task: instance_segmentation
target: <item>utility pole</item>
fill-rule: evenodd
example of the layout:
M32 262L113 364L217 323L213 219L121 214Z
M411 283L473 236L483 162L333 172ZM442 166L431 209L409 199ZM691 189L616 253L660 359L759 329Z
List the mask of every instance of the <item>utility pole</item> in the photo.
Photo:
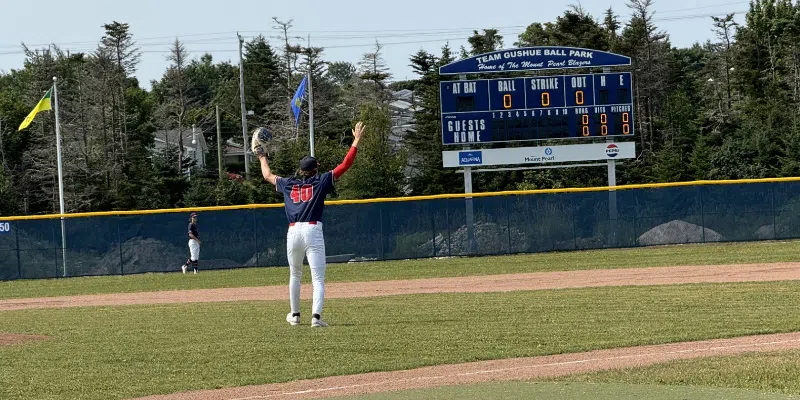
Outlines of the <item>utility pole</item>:
M308 92L309 114L309 132L310 154L313 157L315 157L315 147L314 124L313 94L312 73L311 44L310 33L308 36L308 69L307 73L308 79Z
M5 154L3 144L3 138L2 123L3 119L0 119L0 155L2 155L2 160L4 169L7 170L7 166Z
M239 73L240 77L239 81L240 91L241 115L242 123L243 145L243 151L245 167L245 176L249 181L250 175L249 156L247 151L248 147L247 132L248 128L247 126L246 111L245 98L243 64L243 48L244 40L242 36L237 33L237 36L239 40Z
M217 140L218 166L219 179L222 180L223 178L223 165L221 137L220 109L219 105L216 105L216 118Z

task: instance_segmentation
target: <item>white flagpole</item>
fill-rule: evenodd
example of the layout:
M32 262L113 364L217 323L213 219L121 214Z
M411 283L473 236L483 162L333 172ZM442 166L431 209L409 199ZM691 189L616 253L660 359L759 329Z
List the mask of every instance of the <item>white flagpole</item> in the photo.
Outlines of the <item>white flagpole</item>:
M308 39L309 46L308 63L308 69L307 73L308 85L309 109L309 127L310 131L309 135L310 145L310 155L315 158L315 147L314 122L313 99L313 89L311 73L311 40L309 34Z
M56 133L57 161L60 208L61 220L62 252L63 274L65 278L67 274L66 265L66 245L65 224L63 215L65 214L65 208L63 190L62 158L61 143L61 139L59 117L58 99L57 90L57 77L53 77L53 97L55 121Z

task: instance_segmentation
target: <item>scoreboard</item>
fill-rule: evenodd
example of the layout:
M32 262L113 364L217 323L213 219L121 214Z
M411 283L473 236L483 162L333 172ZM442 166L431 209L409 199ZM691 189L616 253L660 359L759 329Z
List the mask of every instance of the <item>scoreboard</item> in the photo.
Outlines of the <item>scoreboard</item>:
M440 90L443 145L455 145L593 137L634 136L634 118L632 74L628 72L595 74L527 77L519 78L448 81L440 82Z

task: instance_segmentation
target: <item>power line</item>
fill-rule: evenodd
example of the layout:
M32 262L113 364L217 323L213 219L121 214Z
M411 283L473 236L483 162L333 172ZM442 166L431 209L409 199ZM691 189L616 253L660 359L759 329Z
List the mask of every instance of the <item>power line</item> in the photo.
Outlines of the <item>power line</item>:
M413 29L382 29L360 30L295 30L294 33L313 34L324 34L314 37L315 40L343 40L380 37L410 37L453 33L485 29L480 27L463 27L465 28ZM169 45L173 42L163 42L147 43L153 40L173 39L178 38L212 36L207 38L183 42L198 44L231 40L236 41L236 31L222 31L216 32L180 34L166 36L157 36L134 38L139 46ZM746 0L712 5L666 10L655 10L655 14L675 13L720 7L748 4ZM96 46L100 41L78 41L57 43L58 47L69 46ZM658 18L658 20L686 19L712 16L718 14L703 14L701 15L692 15ZM500 30L505 29L523 29L527 26L519 25L511 25L491 28ZM27 45L31 47L45 47L55 43L36 43ZM243 30L239 33L248 33L263 34L264 30ZM0 45L0 49L16 48L20 45ZM737 14L747 12L740 10Z
M324 36L313 39L322 41L368 39L411 38L416 37L447 36L442 38L393 42L384 42L380 44L386 46L443 42L465 40L470 37L473 30L496 29L504 36L518 35L522 32L516 30L527 28L525 26L513 25L501 27L472 29L468 28L420 30L394 30L372 31L368 30L354 31L314 31L318 32L355 32L362 33L362 35L336 36ZM148 50L148 48L172 45L175 42L157 42L147 43L146 39L163 39L171 37L163 36L141 39L137 40L137 46L145 49L141 53L146 54L170 53L172 50ZM706 18L721 15L721 13L704 13L652 18L654 22L668 22ZM234 42L234 38L217 36L181 42L186 45L221 44L226 41ZM64 51L88 53L94 51L97 47L82 47L64 48L63 45L84 43L94 46L100 42L69 42L55 45ZM223 53L238 52L238 49L230 48L202 49L191 49L187 52L200 53ZM358 44L348 44L328 46L320 46L326 49L338 49L371 47L375 44L372 40L370 43ZM0 51L0 56L25 54L24 50L11 50L7 51ZM219 35L226 32L181 35L194 37L203 36ZM672 12L710 8L715 6L698 7L672 10ZM723 14L743 14L748 11L723 12ZM378 35L363 35L365 32L384 32ZM511 29L515 30L510 32L502 32ZM400 32L393 34L385 32ZM460 34L469 36L455 36ZM257 32L255 31L241 31L245 32ZM743 2L738 2L733 4L739 4Z
M75 42L55 43L32 45L25 45L29 48L42 47L48 47L54 45L58 47L71 46L76 46L93 50L100 44L100 40L93 42ZM229 37L218 37L214 38L211 38L181 41L182 44L210 44L228 41L235 41L235 38L233 39ZM136 47L164 46L169 45L173 45L175 41L167 42L143 42L140 40L136 40ZM12 46L8 45L6 46L0 46L0 50L13 48L18 49L19 45ZM85 47L87 46L93 46L91 47Z
M707 18L716 17L725 14L725 15L730 14L738 15L745 14L749 11L735 11L733 12L727 12L722 14L718 13L713 13L693 15L679 16L660 18L653 18L653 21L658 22L665 22L685 20L694 19Z
M485 28L470 27L472 28L452 28L426 29L422 30L418 29L389 29L367 30L317 30L313 31L299 30L294 30L291 32L300 33L306 33L310 34L319 33L346 33L350 34L357 33L365 34L370 33L387 33L396 32L400 33L417 32L446 31L463 31L480 30ZM515 26L509 26L495 27L491 29L503 29L524 27L526 26L513 25ZM246 33L258 33L262 31L240 31ZM317 36L312 35L315 40Z
M470 37L459 37L457 38L446 38L423 40L400 42L394 42L380 43L381 46L401 45L410 44L435 43L433 42L447 42L461 40L466 40ZM324 47L326 49L349 48L367 47L371 47L375 46L375 42L368 44L349 45L333 46ZM514 33L509 33L509 35L518 35L523 32L516 32Z
M166 36L136 38L134 38L137 42L160 39L173 39L183 37L214 36L217 36L227 34L231 35L230 38L235 38L236 32L216 32L214 33L195 33ZM58 44L59 46L64 45L97 45L100 41L96 39L95 41L73 42L66 42ZM33 47L45 47L53 44L52 41L51 43L29 44L26 46ZM0 49L20 46L18 45L0 45Z
M468 39L471 35L466 37L458 37L442 38L423 40L406 41L400 42L381 42L382 46L429 43L438 42L444 42ZM653 22L668 22L684 20L708 18L720 15L719 13L707 13L705 14L700 14L676 16L660 18L653 18ZM372 43L345 45L324 46L325 49L360 48L358 47L371 47L375 45L373 41ZM505 32L503 36L518 35L525 31L520 32ZM726 12L723 14L744 14L749 11L734 11L732 12ZM221 52L229 52L235 50L218 50ZM522 26L515 26L517 27L526 28ZM495 28L485 28L488 29L497 29Z
M139 47L144 47L158 45L170 45L174 43L173 41L167 42L150 42L154 40L172 39L184 37L188 37L211 36L212 37L193 40L185 40L181 43L201 43L225 41L229 40L236 42L235 32L218 32L214 33L206 33L184 34L172 36L164 36L139 38L135 37L134 39ZM418 35L429 35L453 33L457 32L470 31L483 28L464 28L415 30L382 30L373 32L381 33L379 37L402 37ZM27 44L28 47L46 47L54 44L60 47L67 46L95 46L101 42L97 41L74 42L52 43ZM322 39L371 38L377 35L331 35L327 36L323 35L318 38ZM492 29L506 29L523 28L526 26L507 26L503 27L497 27ZM19 45L0 45L0 49L14 48L18 48ZM253 33L262 34L264 31L239 31L243 33ZM329 31L335 33L347 33L351 31ZM258 35L244 36L251 39ZM369 31L352 31L364 33ZM229 34L232 36L219 36ZM402 32L392 34L391 32Z
M749 1L739 1L735 2L725 3L723 4L711 5L695 7L678 9L665 10L661 11L657 10L654 12L657 14L669 13L673 13L687 11L691 11L719 7L736 6L740 5L749 4Z

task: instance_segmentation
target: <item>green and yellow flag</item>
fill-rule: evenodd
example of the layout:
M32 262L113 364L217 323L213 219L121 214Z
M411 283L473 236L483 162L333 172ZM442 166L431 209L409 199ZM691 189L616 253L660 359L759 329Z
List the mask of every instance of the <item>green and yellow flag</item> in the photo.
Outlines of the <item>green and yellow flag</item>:
M42 111L50 110L52 109L51 104L52 86L38 103L21 124L18 130L20 131L27 128L30 125L37 114Z

